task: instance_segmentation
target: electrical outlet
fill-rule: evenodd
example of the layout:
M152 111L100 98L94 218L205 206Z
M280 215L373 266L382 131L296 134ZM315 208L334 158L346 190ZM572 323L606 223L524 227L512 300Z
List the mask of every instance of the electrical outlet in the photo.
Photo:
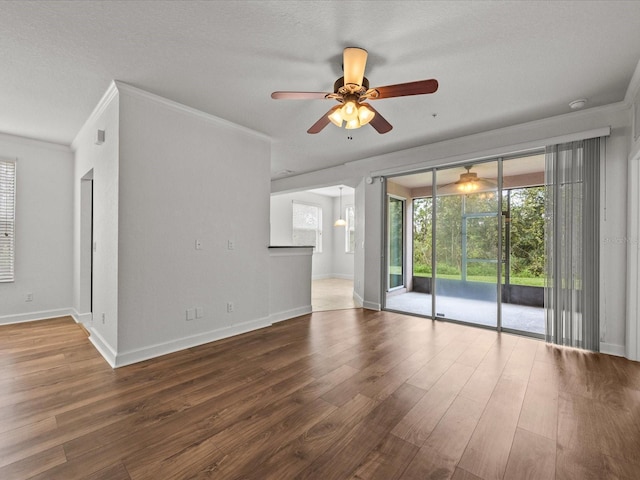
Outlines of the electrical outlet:
M196 317L196 310L193 308L188 308L186 311L186 319L187 321L194 320Z
M234 304L232 302L228 302L227 305L227 312L230 313L234 311Z
M199 319L203 317L203 307L196 307L195 310L195 318L198 319Z
M34 301L33 300L33 293L27 293L25 297L25 301L28 302Z
M104 326L106 317L105 313L102 313L101 316L102 323Z
M228 240L228 250L234 250L235 246L234 241L232 240Z

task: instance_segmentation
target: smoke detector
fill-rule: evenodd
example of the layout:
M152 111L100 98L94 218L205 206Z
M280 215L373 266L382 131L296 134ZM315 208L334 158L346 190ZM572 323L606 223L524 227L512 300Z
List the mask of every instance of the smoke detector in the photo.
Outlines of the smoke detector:
M584 99L578 99L569 103L570 108L574 110L578 110L584 108L588 100Z

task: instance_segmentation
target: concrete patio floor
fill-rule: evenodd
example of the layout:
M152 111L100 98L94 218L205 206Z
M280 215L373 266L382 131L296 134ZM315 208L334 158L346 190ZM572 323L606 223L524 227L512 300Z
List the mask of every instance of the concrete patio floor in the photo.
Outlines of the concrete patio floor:
M438 315L449 319L496 327L497 310L496 301L486 301L439 295L436 298L436 311ZM502 327L515 330L544 335L545 331L545 317L544 308L510 304L504 303L502 307ZM430 317L432 313L431 295L417 292L408 292L404 293L387 295L385 308L398 311L428 316Z

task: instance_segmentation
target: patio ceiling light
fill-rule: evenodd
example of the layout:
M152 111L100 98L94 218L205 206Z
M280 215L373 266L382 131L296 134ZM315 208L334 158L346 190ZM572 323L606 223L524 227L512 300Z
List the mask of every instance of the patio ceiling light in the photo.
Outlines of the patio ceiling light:
M464 167L467 171L461 174L459 178L456 182L449 184L437 189L437 194L467 194L490 191L495 191L497 188L497 183L491 180L478 177L476 172L470 172L472 165L469 165Z

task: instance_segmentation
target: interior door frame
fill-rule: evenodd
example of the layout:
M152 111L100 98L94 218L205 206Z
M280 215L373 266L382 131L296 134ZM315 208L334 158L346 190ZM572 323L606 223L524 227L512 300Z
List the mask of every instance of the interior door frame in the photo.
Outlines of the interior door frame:
M385 209L386 215L385 224L386 228L385 241L385 254L386 258L385 265L385 275L386 293L406 288L406 247L406 215L407 209L406 207L407 199L398 195L387 193L385 190ZM394 287L390 287L390 267L391 231L390 224L391 220L389 212L392 198L401 201L402 205L402 238L400 243L402 251L401 267L402 269L402 284Z

